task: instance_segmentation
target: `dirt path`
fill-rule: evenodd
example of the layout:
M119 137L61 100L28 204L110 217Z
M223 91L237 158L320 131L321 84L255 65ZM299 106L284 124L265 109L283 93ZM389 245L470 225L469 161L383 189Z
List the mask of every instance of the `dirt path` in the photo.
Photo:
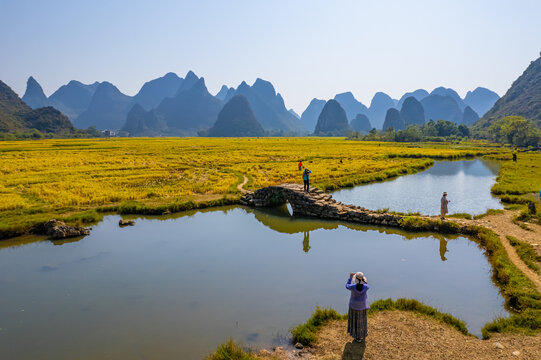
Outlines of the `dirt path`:
M325 326L318 334L318 341L313 349L301 351L278 351L272 354L266 354L261 358L269 358L273 355L279 360L299 358L318 360L341 359L459 359L541 359L541 333L535 336L507 335L495 334L490 340L480 340L474 337L464 335L448 325L427 317L410 312L394 311L389 311L376 314L368 319L369 334L365 344L353 342L346 332L347 326L347 321L334 321Z
M246 190L243 188L246 183L248 182L248 178L244 175L243 174L244 180L241 184L237 185L237 189L243 193L243 194L248 193L248 190Z
M536 286L538 291L541 292L541 276L537 273L529 268L520 258L505 236L510 235L522 241L528 242L535 248L537 253L541 255L541 226L534 224L527 224L531 231L526 230L513 223L513 217L519 213L515 211L504 211L503 214L490 215L477 220L451 219L457 223L468 224L473 224L489 228L498 234L501 242L507 252L510 259L516 267L522 271Z

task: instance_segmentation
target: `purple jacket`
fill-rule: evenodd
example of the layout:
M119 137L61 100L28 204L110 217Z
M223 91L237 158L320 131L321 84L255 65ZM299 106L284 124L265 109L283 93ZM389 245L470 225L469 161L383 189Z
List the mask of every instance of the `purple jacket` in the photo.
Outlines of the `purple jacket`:
M369 288L370 288L368 284L362 284L361 291L357 290L357 284L351 284L351 278L348 278L346 285L346 288L351 291L351 294L349 302L349 307L355 310L364 310L370 308L368 302L367 292Z

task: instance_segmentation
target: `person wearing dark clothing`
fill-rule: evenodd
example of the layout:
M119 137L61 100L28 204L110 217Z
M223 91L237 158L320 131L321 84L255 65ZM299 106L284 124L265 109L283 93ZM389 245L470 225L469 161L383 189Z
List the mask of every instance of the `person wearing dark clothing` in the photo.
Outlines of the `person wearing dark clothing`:
M304 190L304 192L309 192L309 175L311 172L309 169L305 168L303 172Z
M512 158L515 163L517 160L517 148L515 148L512 153Z

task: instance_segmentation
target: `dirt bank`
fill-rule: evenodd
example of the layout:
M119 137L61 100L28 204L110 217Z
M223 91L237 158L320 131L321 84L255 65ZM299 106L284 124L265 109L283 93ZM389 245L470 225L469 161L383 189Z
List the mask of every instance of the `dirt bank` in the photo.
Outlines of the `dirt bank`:
M509 235L526 242L532 245L538 254L541 255L541 226L536 224L527 223L527 227L531 230L525 230L513 222L513 217L520 213L517 211L506 211L500 214L489 215L477 220L455 219L448 219L461 224L475 224L492 230L497 234L509 257L513 264L527 276L536 286L538 291L541 292L541 275L530 269L520 258L505 236Z
M353 343L346 332L347 322L341 320L329 322L318 334L318 343L308 351L281 351L260 355L261 358L270 358L274 356L279 359L297 359L301 358L317 360L338 359L485 359L541 359L541 334L534 336L529 336L509 334L504 335L496 334L489 340L480 340L474 337L464 335L448 325L427 317L410 312L396 311L384 311L368 318L369 334L365 344Z

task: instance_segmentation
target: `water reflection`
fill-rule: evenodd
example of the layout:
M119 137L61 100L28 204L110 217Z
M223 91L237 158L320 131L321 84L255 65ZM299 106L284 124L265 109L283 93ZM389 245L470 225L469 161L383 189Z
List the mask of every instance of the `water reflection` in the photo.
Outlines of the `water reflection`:
M491 269L486 258L476 244L463 237L424 233L408 233L395 229L292 217L286 207L263 209L225 207L176 214L165 217L138 217L134 227L118 228L119 216L106 216L87 237L55 246L55 242L25 236L18 242L1 242L0 255L0 328L0 349L4 358L59 359L82 359L169 358L200 359L229 337L257 346L271 346L287 340L288 329L306 320L317 306L333 307L343 314L347 311L348 295L343 286L350 271L361 269L371 278L370 299L407 297L417 299L466 320L469 329L478 335L483 324L497 316L505 316L502 299L490 278ZM470 296L467 304L454 285L457 279ZM71 345L67 347L59 345L58 338Z
M377 227L373 226L341 222L323 220L312 218L290 215L291 213L286 205L282 205L274 208L261 208L255 209L249 208L245 208L246 212L253 215L256 220L257 220L268 228L281 233L292 234L303 233L302 248L303 252L308 253L311 248L310 243L310 232L320 229L332 230L342 226L352 230L363 231L376 231L387 234L397 234L409 240L431 236L439 240L439 254L441 261L447 261L445 255L448 251L447 246L448 241L460 237L457 235L446 235L434 233L413 233L394 228Z
M358 186L353 188L340 190L333 193L335 199L344 203L358 205L374 210L388 208L393 211L408 212L419 212L423 214L434 215L439 214L441 194L445 191L449 193L449 213L459 213L480 214L491 208L496 209L504 208L499 200L491 195L490 190L496 179L499 168L499 161L476 159L474 160L448 161L435 162L434 166L423 172L411 175L404 176L384 182Z
M303 251L306 253L308 253L311 247L310 248L309 241L309 231L305 231L304 233L303 244Z
M439 238L440 242L439 248L440 256L440 257L442 261L446 261L447 259L444 255L448 252L447 247L447 241L443 236L439 237L440 236L436 236L434 237Z

